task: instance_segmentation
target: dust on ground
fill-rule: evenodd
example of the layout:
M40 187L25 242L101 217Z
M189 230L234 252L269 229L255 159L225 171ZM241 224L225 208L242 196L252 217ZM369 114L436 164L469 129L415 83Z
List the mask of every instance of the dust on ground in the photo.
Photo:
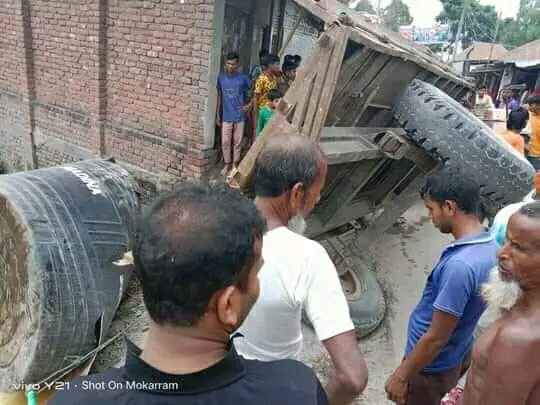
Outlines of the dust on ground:
M362 396L357 400L356 405L383 405L390 404L384 393L384 383L401 359L405 342L408 317L410 312L417 303L425 283L426 276L442 251L442 247L451 240L448 236L440 234L432 225L427 217L423 203L419 201L404 215L400 221L383 236L370 254L376 262L376 273L386 295L388 306L388 313L382 325L370 336L360 341L359 346L366 359L370 375L368 386ZM144 336L148 329L149 319L144 308L139 284L132 280L109 333L110 337L125 328L128 339L141 347L144 343ZM328 356L310 328L304 325L305 345L303 361L312 366L323 382L328 375L330 368ZM119 339L99 354L92 371L98 372L113 366L120 366L124 363L125 343L124 339Z

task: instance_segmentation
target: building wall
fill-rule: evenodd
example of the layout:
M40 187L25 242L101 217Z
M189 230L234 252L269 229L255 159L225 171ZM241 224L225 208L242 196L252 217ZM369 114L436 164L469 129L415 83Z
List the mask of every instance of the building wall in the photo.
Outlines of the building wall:
M283 33L283 38L287 39L294 30L293 35L284 50L283 55L289 54L300 55L305 63L307 61L309 56L313 50L319 35L318 29L311 24L309 20L305 18L305 12L295 3L291 0L287 0L284 12Z
M180 0L0 0L0 51L2 58L0 71L0 159L18 168L39 167L98 156L114 156L140 177L154 183L175 181L179 178L198 178L207 174L214 164L213 136L215 103L207 101L214 95L214 82L218 63L211 51L221 33L218 28L222 12L217 12L213 0L184 1Z

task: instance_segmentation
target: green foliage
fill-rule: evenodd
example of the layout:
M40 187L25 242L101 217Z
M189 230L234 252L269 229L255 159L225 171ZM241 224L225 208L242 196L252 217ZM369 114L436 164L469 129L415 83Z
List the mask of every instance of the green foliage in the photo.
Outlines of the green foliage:
M522 9L517 20L513 19L506 19L501 22L501 26L499 39L506 47L511 48L517 47L530 42L540 39L540 9L538 4L535 5L525 4L526 9Z
M435 18L438 22L450 24L452 36L455 39L464 4L468 3L465 15L462 34L464 48L468 46L474 41L487 42L498 42L509 48L517 47L540 38L540 0L520 0L520 12L516 19L508 18L499 21L499 29L496 36L498 17L496 9L490 5L483 5L477 0L440 0L444 10Z
M491 5L481 5L478 0L440 0L443 6L443 11L435 18L439 22L449 24L452 37L455 39L464 5L467 4L467 7L463 23L462 38L464 47L468 47L473 41L488 42L492 42L494 38L498 18L496 9Z
M392 0L388 6L383 9L382 13L382 17L384 22L388 27L397 32L400 26L404 26L409 25L413 22L413 18L410 13L409 7L401 0Z
M376 14L376 11L373 5L370 0L360 0L360 1L354 8L355 11L360 12L371 14Z

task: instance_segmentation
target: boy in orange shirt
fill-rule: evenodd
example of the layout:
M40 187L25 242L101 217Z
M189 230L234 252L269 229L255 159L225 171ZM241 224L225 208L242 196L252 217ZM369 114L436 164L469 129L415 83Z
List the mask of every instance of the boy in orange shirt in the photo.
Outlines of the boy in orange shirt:
M522 108L518 108L518 109L511 111L508 117L507 122L507 130L501 133L500 132L500 136L521 155L525 155L525 141L521 134L522 130L526 127L529 114L526 110Z
M528 154L527 158L531 163L537 171L540 171L540 96L536 95L528 98L527 103L528 105L529 115L530 137Z

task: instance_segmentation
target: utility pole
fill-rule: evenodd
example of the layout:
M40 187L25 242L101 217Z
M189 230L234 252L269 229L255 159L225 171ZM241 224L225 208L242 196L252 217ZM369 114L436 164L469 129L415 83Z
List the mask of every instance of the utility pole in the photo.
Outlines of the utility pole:
M378 0L377 5L377 16L380 18L382 18L381 7L381 0Z
M494 36L490 49L489 58L488 57L488 62L491 62L492 60L493 53L495 42L497 41L498 31L499 33L500 21L502 16L502 12L500 12L497 19Z
M463 0L463 7L462 11L458 25L454 42L454 47L452 57L452 62L454 62L457 54L458 42L459 39L462 34L466 12L468 7L469 0Z

